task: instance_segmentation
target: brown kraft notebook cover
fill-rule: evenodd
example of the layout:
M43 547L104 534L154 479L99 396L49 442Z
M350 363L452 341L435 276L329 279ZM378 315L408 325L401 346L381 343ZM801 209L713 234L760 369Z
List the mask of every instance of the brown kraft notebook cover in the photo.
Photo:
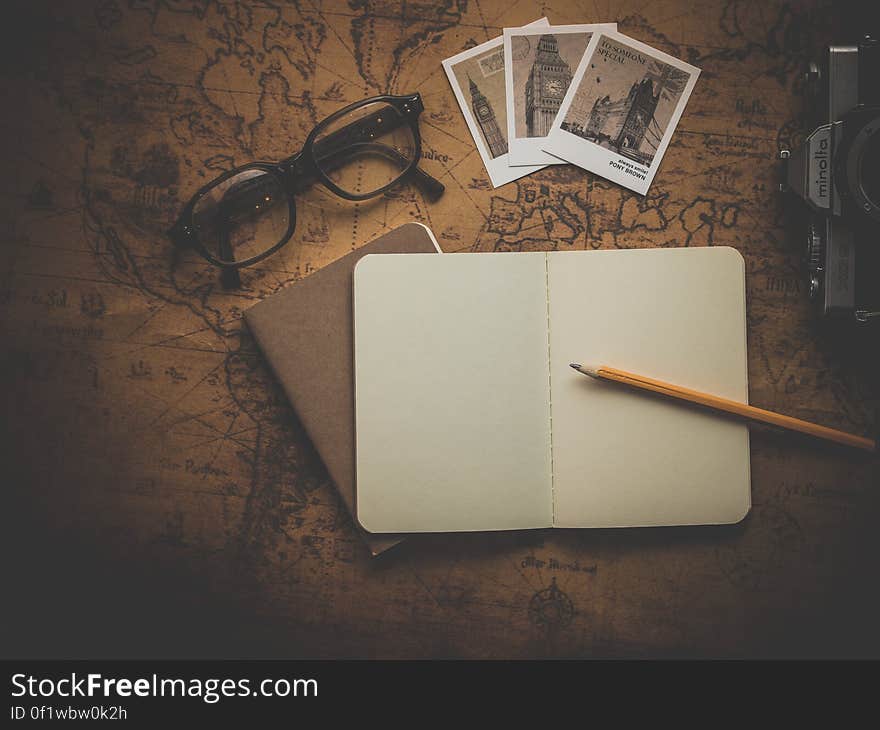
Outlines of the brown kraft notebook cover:
M430 230L420 223L407 223L387 233L248 309L243 316L322 459L342 498L353 516L355 508L355 459L352 294L352 276L355 265L364 255L375 253L428 253L441 251ZM401 541L401 536L368 533L356 526L374 556Z

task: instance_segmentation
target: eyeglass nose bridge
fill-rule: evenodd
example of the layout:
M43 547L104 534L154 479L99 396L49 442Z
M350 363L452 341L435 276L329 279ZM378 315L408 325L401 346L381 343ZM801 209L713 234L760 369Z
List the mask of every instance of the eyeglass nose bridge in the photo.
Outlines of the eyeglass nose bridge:
M279 168L283 183L288 193L293 194L303 191L320 178L315 162L302 151L292 157L279 164Z
M321 181L331 186L319 160L332 159L341 154L350 146L374 140L378 136L404 125L410 125L418 142L418 131L415 125L417 118L424 109L420 94L415 94L399 97L377 97L374 101L386 102L395 112L386 120L386 114L380 111L366 116L333 131L318 139L319 131L338 116L351 111L356 105L347 108L328 118L311 133L303 150L279 165L286 187L291 194L302 192L316 182ZM433 180L417 168L418 156L410 167L419 182L430 179L433 184L424 186L431 200L436 200L444 190L442 184ZM351 197L340 191L335 191L344 197Z

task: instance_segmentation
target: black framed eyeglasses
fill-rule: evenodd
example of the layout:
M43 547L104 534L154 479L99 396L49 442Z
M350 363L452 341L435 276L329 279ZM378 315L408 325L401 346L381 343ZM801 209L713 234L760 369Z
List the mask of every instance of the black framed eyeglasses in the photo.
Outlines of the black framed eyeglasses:
M407 177L417 184L429 200L437 200L446 189L440 182L420 169L421 143L417 120L424 107L418 93L403 96L381 95L351 104L323 120L309 134L300 152L280 162L253 162L227 171L197 191L182 211L168 235L175 246L195 249L212 264L222 269L224 286L239 286L238 269L261 261L285 245L293 235L296 219L294 196L317 182L344 199L359 201L378 196Z

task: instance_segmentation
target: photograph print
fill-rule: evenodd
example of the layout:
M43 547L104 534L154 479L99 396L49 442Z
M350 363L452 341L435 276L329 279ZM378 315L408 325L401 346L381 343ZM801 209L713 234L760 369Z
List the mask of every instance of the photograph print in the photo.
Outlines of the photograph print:
M562 129L636 161L647 167L651 165L691 75L686 71L649 56L604 36L596 48L586 73L561 124Z
M452 66L453 73L460 87L465 93L469 108L477 124L479 133L492 160L508 153L503 47L499 46L462 61Z
M510 140L510 161L511 165L530 164L559 164L563 162L540 150L540 141L549 133L570 84L594 31L602 29L615 30L616 24L551 26L541 32L531 29L504 29L505 64L509 63L510 70L507 75L507 129Z
M443 61L443 66L469 129L494 188L535 171L542 166L510 167L507 131L507 114L504 54L502 38L498 37L462 52ZM546 18L542 18L529 26L548 26Z
M577 71L553 127L541 149L642 194L647 192L699 75L700 69L619 33L602 32L594 36Z

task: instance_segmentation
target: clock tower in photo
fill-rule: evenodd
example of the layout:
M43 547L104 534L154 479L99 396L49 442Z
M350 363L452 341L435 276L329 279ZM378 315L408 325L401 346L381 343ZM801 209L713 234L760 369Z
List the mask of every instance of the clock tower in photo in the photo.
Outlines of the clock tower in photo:
M471 106L475 117L482 131L491 158L494 159L509 152L506 139L497 122L494 111L488 100L469 76L469 85L471 96Z
M525 88L525 118L528 137L542 137L548 134L572 79L571 69L559 54L557 39L553 34L542 35L539 41L535 58Z

